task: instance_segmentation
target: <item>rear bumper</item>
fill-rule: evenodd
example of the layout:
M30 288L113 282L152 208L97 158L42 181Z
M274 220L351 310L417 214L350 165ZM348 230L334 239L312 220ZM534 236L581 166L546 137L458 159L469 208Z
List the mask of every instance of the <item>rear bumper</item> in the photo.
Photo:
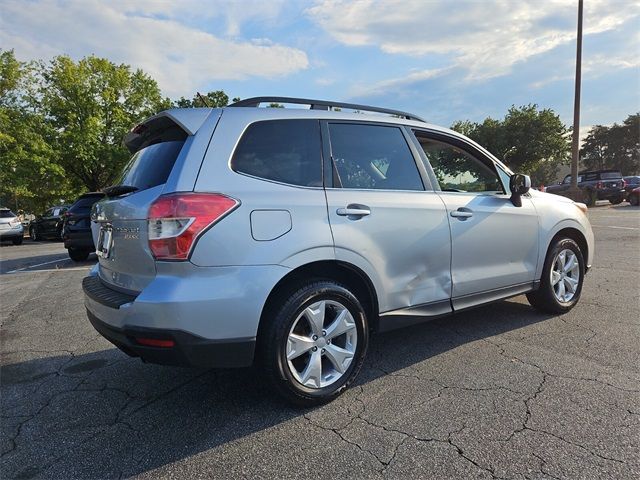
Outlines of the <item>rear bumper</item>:
M597 194L597 200L607 200L611 199L624 198L625 190L617 188L611 189L604 189L596 190Z
M255 339L238 339L234 341L219 341L209 340L178 330L167 330L147 328L116 328L100 320L87 309L89 321L102 336L128 355L134 357L139 357L146 362L166 365L183 366L214 367L235 367L251 365L255 348ZM169 347L152 347L140 345L135 338L173 340L175 346Z
M91 229L84 230L74 231L65 230L63 233L64 247L68 249L69 248L73 248L91 250L95 250L92 236Z
M0 230L0 239L2 240L6 240L18 238L22 238L24 235L24 230L22 226L20 226L17 228L4 229Z
M99 333L127 354L140 357L145 361L164 364L205 367L241 367L252 365L258 327L263 306L272 288L290 269L277 266L213 267L197 267L187 261L168 265L158 264L158 275L137 295L116 291L95 275L83 279L85 304L90 322ZM141 345L135 338L146 338L172 339L176 344L172 347L150 347Z

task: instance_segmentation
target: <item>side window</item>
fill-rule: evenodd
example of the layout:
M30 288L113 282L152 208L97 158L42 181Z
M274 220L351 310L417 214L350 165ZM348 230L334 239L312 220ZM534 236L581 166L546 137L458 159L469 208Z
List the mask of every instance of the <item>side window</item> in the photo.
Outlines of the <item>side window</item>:
M43 217L49 217L53 216L54 209L52 208L53 209L48 209L43 215Z
M583 176L584 181L595 181L599 179L599 177L598 173L588 173ZM578 180L579 182L582 181L582 180L579 175Z
M318 120L271 120L258 122L249 126L240 141L234 153L231 164L234 171L269 180L295 185L322 187L322 171L320 129Z
M510 175L501 168L497 167L498 174L499 174L502 185L505 192L510 192Z
M331 123L329 127L332 155L339 183L344 188L390 190L414 190L423 191L424 187L412 153L400 128L375 125Z
M503 186L494 166L487 165L456 146L445 143L428 138L416 132L416 136L436 176L442 191L456 192L505 193Z

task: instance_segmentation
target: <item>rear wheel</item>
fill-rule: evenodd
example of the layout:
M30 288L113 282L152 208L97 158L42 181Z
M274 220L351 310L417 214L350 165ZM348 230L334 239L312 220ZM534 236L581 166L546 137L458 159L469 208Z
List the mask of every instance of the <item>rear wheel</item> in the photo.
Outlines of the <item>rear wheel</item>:
M640 202L640 196L638 195L630 195L629 198L629 203L634 206L638 206Z
M549 313L564 313L569 311L577 304L581 293L585 270L585 266L583 256L579 246L572 238L559 238L552 244L546 257L539 289L526 295L529 303L538 310Z
M595 205L596 201L596 195L594 191L590 190L584 190L583 193L583 203L584 203L589 207L591 207Z
M308 283L287 297L283 303L275 302L276 306L265 320L267 324L261 332L260 345L260 356L268 379L278 393L288 401L303 406L313 406L332 400L343 392L355 378L361 367L366 354L368 343L368 329L366 315L358 299L345 287L332 281L324 280Z
M23 237L17 237L12 240L14 245L21 245L23 242Z
M624 197L620 196L622 197L617 197L613 199L610 200L610 203L614 205L616 205L622 203L624 199Z
M69 257L74 261L79 262L87 260L88 257L90 253L90 251L82 249L70 248L68 250Z

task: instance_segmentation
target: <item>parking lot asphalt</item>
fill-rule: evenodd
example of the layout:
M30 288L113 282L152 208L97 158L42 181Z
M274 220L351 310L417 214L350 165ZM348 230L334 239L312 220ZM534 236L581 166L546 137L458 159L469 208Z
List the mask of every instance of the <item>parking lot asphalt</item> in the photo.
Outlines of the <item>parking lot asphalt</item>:
M521 296L412 328L373 337L369 355L355 385L333 403L314 409L293 409L272 396L258 370L193 370L144 364L118 351L94 331L85 317L80 282L95 259L79 265L67 260L61 243L41 242L0 248L0 334L1 478L12 478L334 478L640 478L640 209L624 205L599 206L588 211L596 237L595 263L587 278L580 303L565 316L537 314Z

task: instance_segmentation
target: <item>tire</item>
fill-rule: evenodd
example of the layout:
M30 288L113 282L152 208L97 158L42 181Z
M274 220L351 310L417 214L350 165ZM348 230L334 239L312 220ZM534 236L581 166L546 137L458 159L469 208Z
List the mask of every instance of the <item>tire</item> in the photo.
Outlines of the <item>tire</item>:
M583 203L584 203L589 207L591 207L595 205L596 201L596 193L590 190L584 190L583 193Z
M23 242L23 237L16 237L18 238L14 238L12 241L14 245L21 245Z
M39 240L37 231L36 227L31 226L29 230L29 234L32 241L37 241Z
M629 197L629 201L630 205L634 206L638 206L640 202L640 196L636 195L630 195Z
M305 284L296 291L290 291L271 304L275 306L265 316L258 341L258 357L269 382L277 393L287 401L296 405L307 407L323 404L339 396L353 381L361 368L368 347L369 331L366 315L360 301L345 287L330 280L317 280ZM344 333L331 337L331 329L338 324L348 330ZM296 354L296 344L291 342L291 335L304 340L299 343L301 353ZM351 351L353 357L344 356L341 363L335 355L343 355L345 351ZM313 375L312 363L319 366L319 375ZM341 316L346 322L335 322ZM341 365L342 373L337 369L336 364ZM312 323L314 317L318 323Z
M539 289L527 294L528 301L535 309L547 313L560 314L565 313L572 309L578 302L581 294L585 272L585 265L583 256L579 246L573 239L560 237L552 242L546 257ZM554 285L553 281L557 278L557 273L552 276L553 271L560 270L561 263L560 254L564 253L566 259L569 255L567 251L571 252L577 263L577 267L568 272ZM573 287L574 291L571 296L571 279L577 280L577 284ZM563 300L559 300L563 290L566 294Z
M613 199L610 199L610 203L614 205L617 205L623 202L624 201L624 197L617 197Z
M68 251L69 256L73 261L78 262L86 261L90 253L90 251L81 249L69 248Z

